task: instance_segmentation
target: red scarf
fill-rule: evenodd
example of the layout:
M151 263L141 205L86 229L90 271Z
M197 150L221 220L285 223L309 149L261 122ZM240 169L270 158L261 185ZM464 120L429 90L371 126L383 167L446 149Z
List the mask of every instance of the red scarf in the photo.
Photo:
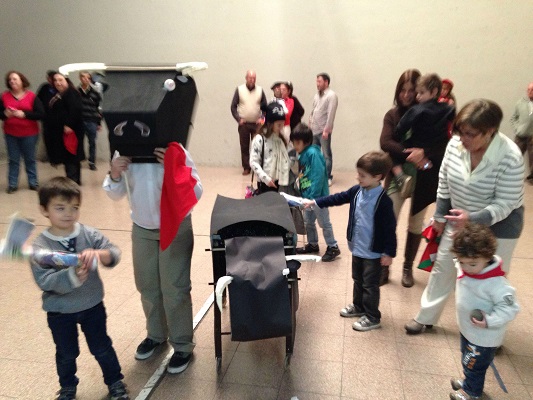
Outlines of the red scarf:
M164 159L164 175L160 207L161 211L160 240L160 246L163 251L170 245L177 233L182 221L198 201L194 191L197 181L191 174L192 168L186 165L186 156L185 151L181 145L176 142L171 142L168 147Z
M495 268L485 273L479 274L470 274L463 271L462 270L462 275L461 275L456 279L460 279L466 276L475 279L486 279L494 277L503 276L505 276L505 272L501 269L502 265L502 261L500 261L499 265Z

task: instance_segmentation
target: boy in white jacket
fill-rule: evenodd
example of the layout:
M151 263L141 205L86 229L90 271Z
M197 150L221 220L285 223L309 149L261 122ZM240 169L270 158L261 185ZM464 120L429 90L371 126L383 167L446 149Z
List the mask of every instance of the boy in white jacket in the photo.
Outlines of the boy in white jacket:
M452 387L455 391L449 394L452 400L459 400L480 399L482 395L486 372L495 355L497 348L502 344L508 323L514 319L519 310L519 306L515 298L515 289L509 284L501 267L503 262L500 257L494 254L498 243L489 227L479 224L469 223L455 237L451 251L456 254L456 265L459 272L456 287L456 305L457 319L461 335L461 345L463 372L465 376L464 380L455 378L451 380Z

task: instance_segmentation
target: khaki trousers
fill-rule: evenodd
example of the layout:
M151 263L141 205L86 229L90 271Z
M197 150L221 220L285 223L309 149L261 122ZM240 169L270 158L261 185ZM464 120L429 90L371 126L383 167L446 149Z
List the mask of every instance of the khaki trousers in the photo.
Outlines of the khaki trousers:
M182 221L177 234L170 246L164 252L159 248L159 230L150 230L142 228L134 224L132 230L132 251L135 281L137 289L140 293L142 304L146 319L147 337L158 342L169 340L175 351L188 353L192 352L195 345L193 341L193 325L190 271L194 239L190 214Z

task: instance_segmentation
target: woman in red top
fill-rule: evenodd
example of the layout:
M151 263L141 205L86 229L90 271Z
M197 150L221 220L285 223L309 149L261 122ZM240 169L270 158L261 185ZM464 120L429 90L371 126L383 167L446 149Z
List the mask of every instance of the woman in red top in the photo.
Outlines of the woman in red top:
M7 193L11 194L18 189L18 181L21 155L24 160L30 190L38 190L38 181L35 154L39 131L37 120L42 119L44 112L42 104L35 94L27 89L30 84L26 77L21 73L16 71L9 71L4 78L8 90L2 94L0 102L0 118L4 121L3 127L9 161L8 172L8 184Z

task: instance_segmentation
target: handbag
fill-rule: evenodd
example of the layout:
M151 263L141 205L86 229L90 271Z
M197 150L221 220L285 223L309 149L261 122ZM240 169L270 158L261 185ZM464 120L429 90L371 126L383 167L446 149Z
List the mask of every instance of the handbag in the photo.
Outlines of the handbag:
M245 199L251 198L252 197L257 196L264 192L263 186L267 186L262 183L263 182L258 181L257 184L257 188L254 188L253 182L254 180L254 171L252 171L251 178L251 184L247 186L246 185L245 194ZM261 168L263 168L264 148L264 143L265 139L263 135L262 149L261 156Z

